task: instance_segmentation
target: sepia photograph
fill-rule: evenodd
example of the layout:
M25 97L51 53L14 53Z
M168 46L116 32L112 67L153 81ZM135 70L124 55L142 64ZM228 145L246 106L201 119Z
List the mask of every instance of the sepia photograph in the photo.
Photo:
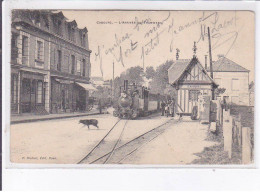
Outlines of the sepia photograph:
M255 38L255 13L251 11L227 10L214 11L140 10L85 10L54 9L11 9L11 24L10 47L10 113L9 161L11 165L20 164L74 164L78 166L113 165L117 166L128 165L192 166L229 165L251 166L255 164L254 155Z

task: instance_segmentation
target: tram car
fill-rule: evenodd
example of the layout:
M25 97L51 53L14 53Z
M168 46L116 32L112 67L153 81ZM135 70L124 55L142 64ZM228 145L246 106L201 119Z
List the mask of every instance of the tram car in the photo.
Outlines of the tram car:
M161 99L162 101L164 97L159 94L152 94L146 87L142 86L137 86L137 85L133 83L132 85L128 84L128 80L124 80L124 86L120 86L120 92L119 97L117 103L117 107L115 111L114 112L114 116L125 119L135 119L141 116L146 116L154 112L156 112L160 110Z

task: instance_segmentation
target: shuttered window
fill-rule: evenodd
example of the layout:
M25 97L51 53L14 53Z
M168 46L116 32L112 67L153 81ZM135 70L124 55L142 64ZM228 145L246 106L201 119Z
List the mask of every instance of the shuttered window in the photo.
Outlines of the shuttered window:
M71 73L74 74L75 74L75 57L73 54L71 57Z
M81 43L83 47L87 46L85 44L86 40L86 36L83 32L82 36Z
M28 37L26 36L22 36L22 64L24 65L28 65L29 50L28 43Z
M62 36L62 22L59 20L57 23L57 33Z
M86 61L87 60L83 59L83 67L82 76L84 76L85 78L86 74Z
M56 51L58 52L58 59L57 70L60 71L61 71L62 58L62 54L61 50Z
M232 79L232 90L234 91L238 91L240 87L239 80L240 79Z
M43 61L43 42L38 40L37 43L37 59L41 61Z

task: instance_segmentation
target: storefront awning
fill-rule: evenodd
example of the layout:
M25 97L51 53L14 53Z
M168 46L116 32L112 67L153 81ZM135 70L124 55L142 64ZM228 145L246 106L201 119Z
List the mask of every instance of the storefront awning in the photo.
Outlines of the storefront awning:
M92 84L88 84L76 82L76 84L77 84L82 87L86 90L91 91L97 91L97 90Z

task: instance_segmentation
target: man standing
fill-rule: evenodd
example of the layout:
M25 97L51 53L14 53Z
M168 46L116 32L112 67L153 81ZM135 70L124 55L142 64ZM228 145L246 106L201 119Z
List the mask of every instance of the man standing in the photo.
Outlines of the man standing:
M174 117L174 113L175 109L174 111L175 107L175 99L173 97L172 100L171 104L172 110L172 117Z
M98 104L99 111L100 115L102 112L102 105L101 100L100 98Z
M166 105L164 101L161 102L161 107L162 115L160 116L164 116L165 111L165 107Z

